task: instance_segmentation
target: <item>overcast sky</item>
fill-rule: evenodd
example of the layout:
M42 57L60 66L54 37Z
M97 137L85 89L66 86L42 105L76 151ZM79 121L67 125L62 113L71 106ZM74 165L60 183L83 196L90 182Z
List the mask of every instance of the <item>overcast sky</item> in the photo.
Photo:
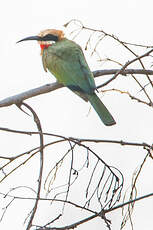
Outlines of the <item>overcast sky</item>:
M39 0L16 0L12 1L7 0L0 2L0 19L1 23L0 44L0 58L1 66L0 73L1 77L0 92L0 99L55 81L55 79L49 73L45 73L42 66L40 54L40 49L36 41L31 42L16 44L16 41L28 36L35 35L44 29L51 28L64 29L63 25L71 19L77 19L82 21L84 25L103 30L118 37L124 41L149 45L153 45L152 17L153 2L149 0L148 1L128 0L124 1L120 0L96 0L92 1L86 0L82 1L80 0L76 1L68 0L63 1ZM84 102L67 89L61 89L48 94L36 97L27 101L38 113L42 122L44 131L69 136L87 138L113 139L137 142L146 142L151 145L153 125L151 108L130 100L127 96L111 93L100 96L111 112L116 119L117 125L113 127L106 127L102 124L97 115L91 108L89 115L90 105ZM123 173L125 178L126 188L130 185L130 180L135 169L142 161L146 153L136 148L117 147L112 145L104 147L95 147L96 151L105 153L103 159L110 164L120 169ZM30 118L25 115L14 106L7 108L1 108L0 115L0 126L3 127L22 130L35 130L35 126ZM1 136L1 149L3 154L19 153L33 146L33 140L17 137L2 133ZM153 202L151 197L148 201L144 202L136 208L134 217L136 222L135 229L152 229L152 224ZM153 187L151 163L151 160L144 173L143 185L141 186L139 195L143 195L152 192ZM103 52L102 57L105 58L108 56L116 57L123 61L127 62L126 53L122 53L119 45L115 44L115 48L108 43L106 47L102 47ZM0 229L9 229L9 226L17 230L26 229L22 224L18 226L18 221L16 215L20 210L16 209L15 217L11 210L8 213L8 221L4 220L0 224ZM96 57L90 57L90 52L86 50L85 54L88 62L92 70L107 68L112 68L111 64L102 65L96 62ZM116 219L119 214L114 212L109 216L112 220L112 229L119 229L119 223ZM1 186L0 191L6 192L15 185L9 180ZM125 84L125 79L111 85L118 88L122 85L125 89L127 84L134 84L128 78ZM29 173L28 177L33 169L32 167L27 171L22 172L23 177ZM77 41L83 46L85 37L80 37ZM135 96L139 96L139 92L133 90ZM91 224L90 229L97 225L95 220L95 226ZM85 229L84 225L79 229Z

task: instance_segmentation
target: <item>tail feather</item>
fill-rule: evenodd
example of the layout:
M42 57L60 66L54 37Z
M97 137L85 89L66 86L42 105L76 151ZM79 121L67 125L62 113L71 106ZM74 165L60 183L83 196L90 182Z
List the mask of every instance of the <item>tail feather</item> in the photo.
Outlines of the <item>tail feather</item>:
M88 98L91 104L99 116L103 123L107 126L115 125L116 123L114 119L110 113L102 102L96 94L95 93L91 95L88 95Z

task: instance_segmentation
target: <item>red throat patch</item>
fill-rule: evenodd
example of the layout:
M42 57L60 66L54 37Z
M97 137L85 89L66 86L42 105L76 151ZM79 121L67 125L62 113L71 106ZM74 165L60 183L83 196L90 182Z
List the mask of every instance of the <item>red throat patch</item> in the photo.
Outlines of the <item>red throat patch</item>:
M41 56L42 54L44 49L49 47L50 46L52 45L50 44L40 44L41 52Z

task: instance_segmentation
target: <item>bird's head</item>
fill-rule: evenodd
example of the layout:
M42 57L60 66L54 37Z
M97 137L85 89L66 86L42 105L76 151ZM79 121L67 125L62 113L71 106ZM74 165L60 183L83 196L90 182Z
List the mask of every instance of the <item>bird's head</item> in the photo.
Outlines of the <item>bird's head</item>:
M63 31L54 29L47 29L42 31L38 34L39 35L27 37L18 41L17 43L24 41L33 40L39 41L38 42L41 48L41 55L42 53L44 48L49 48L47 47L51 46L52 42L56 42L62 40L64 38L64 34Z

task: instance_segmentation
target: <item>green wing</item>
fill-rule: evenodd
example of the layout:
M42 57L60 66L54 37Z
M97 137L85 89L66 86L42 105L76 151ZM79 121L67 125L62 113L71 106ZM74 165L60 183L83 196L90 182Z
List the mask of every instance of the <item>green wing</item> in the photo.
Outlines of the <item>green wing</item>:
M43 57L43 63L45 70L47 69L55 76L58 81L66 86L86 101L90 101L91 104L105 125L113 125L116 123L114 119L110 113L105 106L94 92L96 87L95 84L92 72L90 70L80 46L73 42L66 39L59 41L48 48L44 50Z
M92 94L96 88L92 72L90 70L83 53L79 45L78 45L72 41L65 39L63 40L58 42L53 45L44 51L43 58L43 62L45 62L45 65L50 72L56 77L58 81L71 89L71 90L81 92L79 93Z

